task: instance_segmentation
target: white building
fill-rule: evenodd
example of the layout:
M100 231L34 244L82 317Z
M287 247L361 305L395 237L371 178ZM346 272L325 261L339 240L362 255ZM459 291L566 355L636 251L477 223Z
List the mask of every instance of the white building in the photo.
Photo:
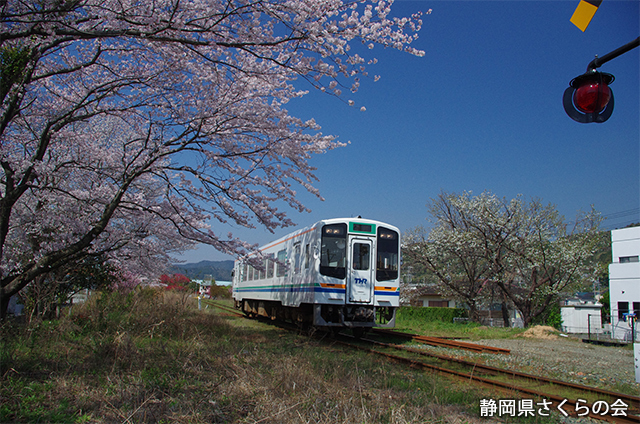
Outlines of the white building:
M566 333L598 334L603 332L601 316L601 310L602 304L594 301L582 301L578 299L564 301L564 305L561 305L562 331Z
M630 341L632 337L631 332L631 321L628 315L635 313L636 317L640 319L640 227L632 227L612 231L612 262L609 266L611 320L612 337L617 339ZM640 329L637 321L635 321L635 341L640 340Z

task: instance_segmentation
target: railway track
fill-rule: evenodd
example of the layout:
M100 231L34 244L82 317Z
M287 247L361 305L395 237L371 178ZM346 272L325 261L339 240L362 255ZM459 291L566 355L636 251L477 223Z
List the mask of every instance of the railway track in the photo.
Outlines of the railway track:
M244 314L237 309L233 307L209 300L207 304L217 308L221 310L231 314L235 316L239 316L241 317L245 316Z
M510 350L506 349L482 345L435 337L431 337L427 336L405 333L393 330L381 329L375 329L373 333L410 340L430 345L444 347L461 349L481 353L509 354Z
M372 353L414 368L429 370L467 381L473 382L513 396L514 393L544 401L549 409L572 416L585 416L609 422L622 424L633 423L640 423L640 397L524 373L512 370L507 370L449 356L436 354L423 349L418 349L377 339L367 338L354 339L342 334L331 342ZM510 354L509 350L470 343L387 330L376 329L371 336L413 341L429 345L460 349L476 352L498 354ZM240 316L245 315L232 307L212 302L208 303L228 313ZM293 326L284 325L280 327L295 331L300 329ZM623 413L620 408L612 409L611 405L625 405ZM606 413L602 412L606 403ZM392 353L399 351L402 355Z
M336 341L341 344L382 356L394 361L404 363L415 368L426 369L467 381L471 381L510 394L516 393L551 402L547 405L553 410L575 416L585 416L614 423L640 423L640 397L528 374L489 366L474 362L428 352L422 349L417 349L396 344L364 338L356 341ZM449 346L474 351L479 351L469 343L463 343L460 347L453 343ZM611 405L622 405L626 405L624 412L627 416L612 414L621 414L620 409L612 409ZM393 354L389 351L402 351L406 355ZM414 335L411 340L419 340L422 336ZM604 401L606 405L607 413L603 413ZM397 336L393 330L391 336ZM403 336L409 338L409 333Z

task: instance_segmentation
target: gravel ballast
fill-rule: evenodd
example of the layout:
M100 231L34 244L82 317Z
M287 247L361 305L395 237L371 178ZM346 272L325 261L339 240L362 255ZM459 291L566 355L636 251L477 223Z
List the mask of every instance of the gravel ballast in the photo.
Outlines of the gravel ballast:
M633 350L629 347L604 346L585 343L580 339L571 338L541 339L525 337L513 339L483 340L476 343L512 350L509 355L483 355L486 359L486 363L494 366L516 370L532 374L546 376L560 380L636 395L640 394L640 384L635 383L635 367Z
M535 327L517 337L506 339L476 340L460 340L467 342L502 348L511 350L510 354L475 353L461 350L421 345L422 348L440 354L477 362L492 366L584 385L636 396L640 395L640 384L635 382L635 364L634 353L631 345L622 347L614 346L606 346L584 343L580 337L562 336L555 330L548 331ZM569 418L563 418L562 423L581 424L603 422L587 418Z

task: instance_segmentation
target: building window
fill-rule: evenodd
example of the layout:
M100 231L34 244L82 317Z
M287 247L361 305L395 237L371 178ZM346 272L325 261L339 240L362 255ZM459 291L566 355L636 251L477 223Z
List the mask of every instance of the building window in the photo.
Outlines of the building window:
M445 300L446 301L442 301L430 300L429 302L429 306L432 307L442 307L446 308L450 305L448 305L449 302Z
M623 315L629 313L629 302L618 302L618 321L622 321L625 319Z
M619 263L636 263L640 261L640 257L636 255L637 256L633 256L619 257Z

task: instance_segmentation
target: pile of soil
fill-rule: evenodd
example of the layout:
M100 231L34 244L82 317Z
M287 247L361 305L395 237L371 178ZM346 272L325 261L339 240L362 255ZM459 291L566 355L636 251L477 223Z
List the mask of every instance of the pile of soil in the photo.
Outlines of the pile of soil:
M538 325L540 326L535 326L530 328L524 332L518 335L517 337L533 338L540 339L558 339L558 331L552 327L548 326L542 326Z

